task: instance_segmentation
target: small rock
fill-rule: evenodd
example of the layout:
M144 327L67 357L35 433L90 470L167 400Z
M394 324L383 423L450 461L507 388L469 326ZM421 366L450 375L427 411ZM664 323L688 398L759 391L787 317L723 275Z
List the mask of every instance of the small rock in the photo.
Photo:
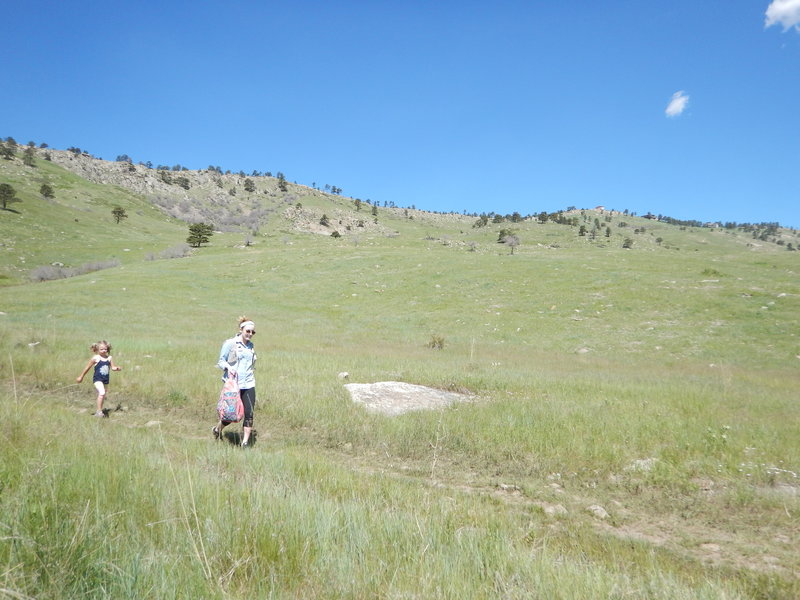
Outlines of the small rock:
M649 472L653 470L659 459L653 458L648 458L646 459L639 459L634 461L628 466L626 470L632 471L643 472Z
M553 517L567 515L568 513L567 509L563 505L559 504L550 504L545 502L541 502L536 504L544 511L545 515Z
M508 492L519 492L521 491L519 487L515 485L511 484L502 484L502 483L497 486L501 491Z
M598 505L590 505L586 510L591 513L596 517L600 519L604 520L609 518L609 514L607 512L602 506Z

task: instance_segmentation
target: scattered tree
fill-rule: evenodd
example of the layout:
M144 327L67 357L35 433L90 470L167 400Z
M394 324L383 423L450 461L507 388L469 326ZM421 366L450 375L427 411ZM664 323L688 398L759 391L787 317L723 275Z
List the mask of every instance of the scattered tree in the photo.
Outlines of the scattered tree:
M26 166L35 167L35 152L33 147L27 146L23 153L23 162Z
M329 225L329 219L326 214L323 214L319 222L322 225L326 227L330 226Z
M485 214L481 214L478 220L473 224L473 228L480 228L486 226L488 223L488 216Z
M53 188L49 184L45 183L41 185L39 192L42 196L47 199L51 199L55 196Z
M0 186L0 203L2 203L2 208L5 210L8 204L21 201L16 197L16 191L11 185L3 182Z
M11 160L15 157L15 153L13 147L9 144L4 144L0 142L0 155L6 160Z
M514 250L520 243L518 236L514 235L507 235L503 240L504 244L510 247L512 256L514 254Z
M114 218L116 223L118 224L124 219L129 218L124 208L116 205L112 211L112 215Z
M186 240L192 247L198 248L203 244L208 243L213 234L213 227L210 225L203 222L189 225L189 234Z
M505 229L501 229L498 235L498 239L497 242L500 243L505 243L505 238L509 236L513 235L513 231L510 229L503 228Z
M256 187L254 183L250 178L246 178L244 182L244 190L249 193L255 192L256 191Z

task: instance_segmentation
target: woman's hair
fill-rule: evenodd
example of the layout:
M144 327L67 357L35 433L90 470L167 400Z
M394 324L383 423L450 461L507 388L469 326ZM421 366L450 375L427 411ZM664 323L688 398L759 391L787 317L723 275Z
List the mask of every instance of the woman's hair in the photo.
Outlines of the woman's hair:
M239 320L239 328L245 322L251 320L247 317L245 316L240 316L238 322Z
M112 349L111 345L106 341L105 340L101 340L91 345L91 348L92 352L97 353L100 345L104 345L107 349L109 354L111 353Z

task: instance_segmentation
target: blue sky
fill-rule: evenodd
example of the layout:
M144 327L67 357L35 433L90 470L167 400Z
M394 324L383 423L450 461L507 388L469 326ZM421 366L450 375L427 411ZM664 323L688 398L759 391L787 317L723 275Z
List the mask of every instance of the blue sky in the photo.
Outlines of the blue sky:
M436 211L522 213L597 206L704 221L773 222L800 228L800 0L756 0L643 2L639 0L554 2L495 0L491 2L245 1L141 1L128 3L25 0L3 8L4 56L0 64L4 92L0 96L0 136L64 149L74 145L109 161L125 153L136 162L238 171L283 172L291 182L341 187L344 195Z

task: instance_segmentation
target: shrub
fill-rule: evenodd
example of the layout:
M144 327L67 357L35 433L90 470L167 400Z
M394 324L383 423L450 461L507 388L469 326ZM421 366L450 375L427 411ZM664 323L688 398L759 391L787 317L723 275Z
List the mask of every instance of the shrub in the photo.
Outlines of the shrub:
M426 346L432 349L442 350L445 344L445 340L443 336L435 335L437 334L432 334L430 340Z
M76 267L66 267L56 264L48 266L41 266L31 270L30 277L33 282L40 282L77 276L97 271L116 267L121 264L117 258L105 261L95 261Z
M159 254L159 258L163 259L167 259L182 258L190 254L191 250L189 244L180 244L164 250Z

